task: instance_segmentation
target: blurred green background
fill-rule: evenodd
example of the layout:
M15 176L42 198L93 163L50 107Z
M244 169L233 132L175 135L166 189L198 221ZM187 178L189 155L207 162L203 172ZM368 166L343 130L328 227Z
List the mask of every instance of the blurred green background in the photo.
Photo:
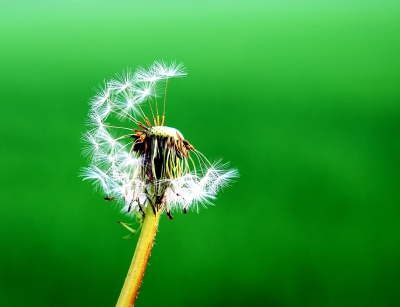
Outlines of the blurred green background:
M138 238L124 241L127 231L116 223L125 217L78 177L79 169L87 164L81 154L81 138L93 88L128 67L151 64L156 59L183 61L188 69L188 78L173 81L169 87L167 124L178 128L193 145L211 159L223 158L239 169L241 177L221 194L215 206L185 215L175 213L173 222L163 216L152 254L136 306L400 306L400 163L400 2L394 1L74 1L8 1L1 3L0 34L1 139L0 162L1 199L0 306L115 306Z

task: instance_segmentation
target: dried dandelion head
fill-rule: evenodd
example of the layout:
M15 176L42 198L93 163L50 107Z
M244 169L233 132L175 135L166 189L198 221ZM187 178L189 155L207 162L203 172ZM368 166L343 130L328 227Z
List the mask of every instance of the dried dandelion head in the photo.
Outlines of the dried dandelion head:
M129 213L144 213L146 207L151 206L154 212L161 209L172 219L171 211L179 210L185 213L190 209L198 210L199 204L210 204L220 189L229 184L233 177L237 177L237 171L233 169L229 170L221 161L211 163L185 139L181 132L174 128L165 126L166 98L168 83L171 78L183 77L187 74L183 65L174 62L167 64L161 61L156 61L147 69L140 67L133 73L129 71L108 82L97 91L97 95L90 102L91 107L88 117L89 130L84 134L83 139L87 145L82 152L89 157L90 163L89 167L83 169L82 175L85 180L92 180L106 195L105 200L116 200L123 204L123 211ZM144 112L146 108L149 116ZM158 109L162 110L161 116Z

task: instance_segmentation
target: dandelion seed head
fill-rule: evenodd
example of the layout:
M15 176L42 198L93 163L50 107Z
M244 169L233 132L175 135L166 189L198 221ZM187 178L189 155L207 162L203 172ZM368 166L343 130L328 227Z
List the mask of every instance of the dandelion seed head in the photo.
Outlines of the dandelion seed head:
M166 212L191 210L198 211L200 206L210 205L216 198L217 193L231 183L234 178L238 177L238 172L220 161L211 163L185 139L183 135L178 129L164 125L167 85L168 79L185 76L186 72L183 63L156 61L146 69L141 67L134 72L128 71L105 83L105 86L98 89L95 96L90 102L91 106L87 122L89 129L81 138L86 143L83 153L89 159L89 166L82 169L83 180L89 180L110 199L114 199L120 204L123 211L132 216L149 205L155 210L161 210Z

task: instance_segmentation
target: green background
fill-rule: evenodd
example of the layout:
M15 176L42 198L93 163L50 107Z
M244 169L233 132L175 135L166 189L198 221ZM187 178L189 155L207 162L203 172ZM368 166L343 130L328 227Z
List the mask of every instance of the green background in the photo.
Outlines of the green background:
M400 306L400 163L400 2L394 1L211 1L8 1L0 4L0 74L1 100L0 199L0 306L115 306L137 241L121 239L128 232L116 222L125 217L78 177L79 169L87 164L81 154L81 138L93 88L128 67L151 64L156 59L183 61L188 69L188 78L173 81L169 87L167 124L180 130L193 145L211 159L223 158L239 170L241 177L220 195L215 206L185 215L176 213L173 222L162 216L156 242L136 306Z

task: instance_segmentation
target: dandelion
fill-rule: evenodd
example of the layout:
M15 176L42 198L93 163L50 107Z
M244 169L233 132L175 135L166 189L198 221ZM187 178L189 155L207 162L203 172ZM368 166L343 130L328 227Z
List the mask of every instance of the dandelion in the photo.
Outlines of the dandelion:
M116 306L133 306L151 250L160 215L164 213L169 219L173 219L172 212L179 211L186 213L191 210L198 211L201 205L211 204L220 190L228 185L238 175L236 170L227 168L221 161L211 162L188 141L179 130L165 125L167 87L170 79L186 76L186 72L183 64L172 63L168 64L162 61L157 61L146 69L140 66L133 74L130 70L113 80L107 82L98 90L96 95L91 101L87 124L90 128L82 137L86 145L82 153L89 158L90 165L82 170L83 180L89 180L106 195L104 199L119 203L124 213L138 219L142 229L133 260L118 302ZM133 233L137 232L124 223L120 223Z

